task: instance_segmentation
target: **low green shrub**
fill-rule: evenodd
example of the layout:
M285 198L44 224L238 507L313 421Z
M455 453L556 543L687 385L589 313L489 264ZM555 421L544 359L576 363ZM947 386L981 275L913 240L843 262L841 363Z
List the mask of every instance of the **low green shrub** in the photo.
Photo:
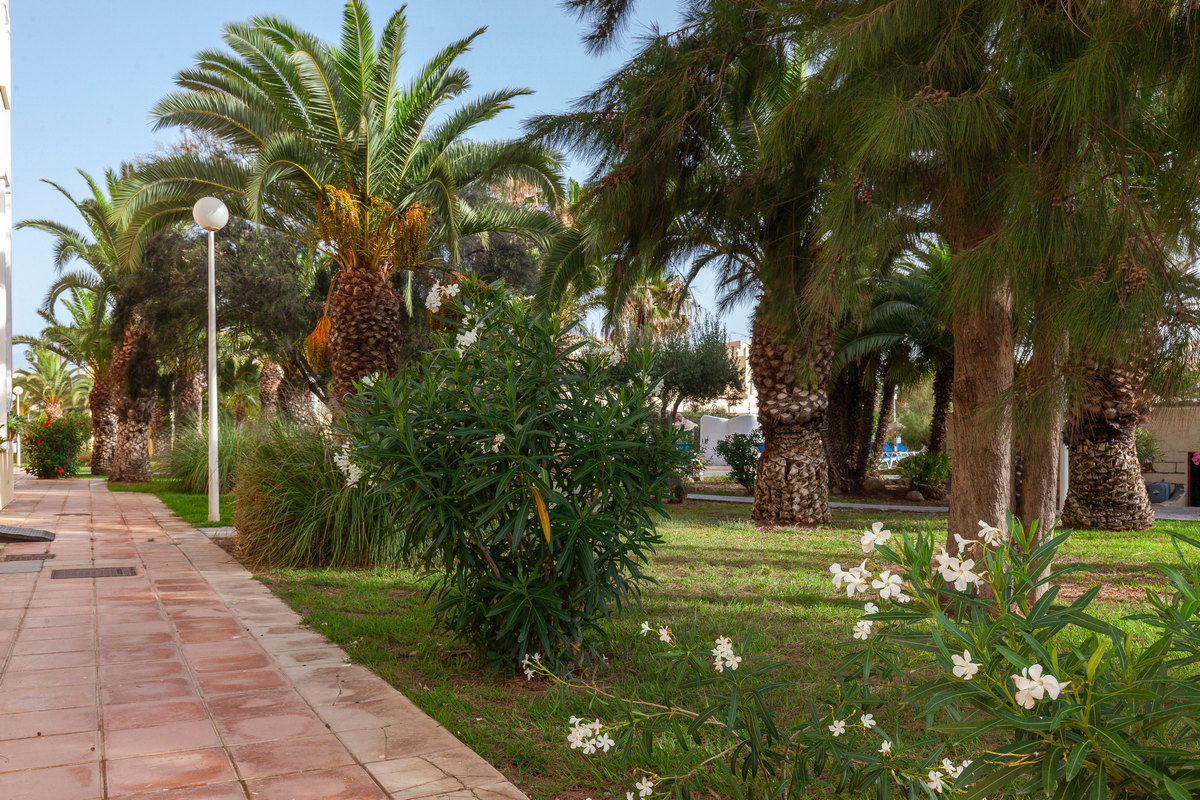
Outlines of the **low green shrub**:
M753 494L756 475L756 466L761 453L763 439L760 431L756 429L752 434L731 434L716 444L714 449L717 454L723 457L730 468L730 478L745 488L749 493Z
M53 421L43 415L24 421L23 458L29 471L39 478L73 477L84 462L82 453L90 435L90 424L87 415L77 412L71 412Z
M208 493L208 450L207 427L198 426L193 418L190 424L177 428L174 442L167 455L165 468L167 472L178 484L182 491L193 493ZM219 420L218 441L219 476L220 490L224 494L232 489L234 470L246 457L248 451L254 447L260 434L256 425L237 425L231 421Z
M463 318L441 348L429 354L421 370L372 383L346 402L349 438L367 477L393 496L400 512L404 554L436 573L436 610L444 624L501 668L513 669L523 655L539 652L547 663L566 666L593 653L609 611L636 595L647 579L642 567L660 539L654 524L673 475L687 456L674 429L655 420L646 379L649 357L639 350L627 355L622 374L611 373L609 360L572 336L574 320L535 310L525 301L477 284L466 284L453 303Z
M907 457L896 463L898 473L910 480L914 488L920 491L928 499L936 499L944 496L946 484L951 475L951 465L948 455L944 452L931 452L925 451Z
M564 721L568 742L599 759L610 749L646 764L665 747L674 761L670 776L634 771L629 781L636 789L685 797L702 790L713 749L730 762L727 774L741 776L722 796L820 797L888 798L1017 798L1143 800L1147 798L1185 800L1200 796L1200 682L1200 541L1174 534L1180 565L1159 567L1170 590L1146 592L1147 612L1127 618L1145 627L1135 636L1089 612L1100 586L1061 603L1057 583L1085 565L1051 566L1067 534L1044 541L1009 518L1010 533L981 523L980 538L951 556L927 533L894 537L878 523L861 535L862 550L879 565L830 566L835 593L865 600L851 640L830 645L847 651L825 691L805 685L811 699L799 724L785 727L770 704L778 667L752 655L748 636L695 644L676 639L669 626L644 622L641 629L658 654L638 661L655 674L643 684L670 687L671 696L633 699L598 693L594 685L564 680L532 660L531 673L593 693L599 719Z
M343 460L341 448L327 435L314 429L277 423L263 427L243 451L233 476L234 522L240 554L252 565L280 567L330 567L397 566L401 561L395 526L395 495L385 496L358 478L357 470Z
M1138 461L1142 465L1159 461L1164 453L1155 434L1150 429L1138 427L1135 432L1135 445Z

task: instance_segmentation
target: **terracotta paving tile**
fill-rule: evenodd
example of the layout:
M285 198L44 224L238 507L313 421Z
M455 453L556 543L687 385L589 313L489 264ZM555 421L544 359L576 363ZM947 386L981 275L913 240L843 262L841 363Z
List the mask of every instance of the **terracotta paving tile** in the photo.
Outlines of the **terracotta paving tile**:
M241 776L245 779L266 777L304 771L318 767L323 768L353 765L354 759L335 735L322 736L271 741L234 746L230 748L233 760Z
M108 731L105 735L105 757L111 759L167 752L179 750L194 750L221 746L221 742L213 723L206 721L173 722L156 725Z
M141 663L130 663L102 664L99 669L99 674L102 681L107 683L112 682L147 681L168 678L186 678L190 676L183 660L174 659Z
M229 718L218 718L217 723L227 743L246 743L250 742L318 735L326 733L327 729L323 722L313 712L289 712L264 716Z
M154 632L141 634L117 635L109 634L101 636L99 642L101 649L116 647L130 648L170 644L174 644L174 640L170 633L164 632Z
M273 666L274 662L264 653L241 653L234 655L191 658L190 664L197 673L226 672L266 668Z
M208 714L198 699L177 699L165 701L153 701L103 706L103 723L105 731L171 722L188 721L203 721L208 719Z
M99 730L99 713L96 706L84 708L63 709L15 714L5 714L0 722L0 740L16 739Z
M29 670L8 670L0 680L0 687L11 689L84 685L98 683L97 669L93 667L71 667L59 669Z
M185 699L197 697L197 690L193 682L188 679L167 678L159 680L153 680L108 684L101 686L101 701L106 704L122 704L154 700Z
M217 718L231 719L243 717L261 716L280 712L291 713L309 712L309 708L301 696L292 690L268 691L217 696L208 699L208 706L213 716Z
M0 796L7 800L100 800L102 793L99 762L85 764L7 773L0 775Z
M202 692L208 695L215 695L290 688L291 684L282 673L274 669L258 669L233 672L200 673L197 677Z
M165 619L151 622L113 622L107 623L102 619L99 624L99 631L101 638L131 634L160 633L170 633L170 627Z
M92 621L92 615L30 615L25 616L22 622L22 628L26 630L37 628L59 628L73 626L90 625Z
M156 789L160 790L234 781L236 777L225 750L214 748L109 760L104 763L109 795L132 794Z
M140 793L133 795L109 796L109 800L246 800L246 795L240 783L233 783L210 784L198 787L170 790L163 792Z
M39 654L62 653L76 651L93 651L96 646L96 640L92 635L84 636L58 637L47 639L34 639L28 640L22 635L13 646L12 655L34 655Z
M248 638L240 640L227 642L210 642L183 644L181 648L185 659L190 662L200 658L219 657L223 655L234 656L262 654L262 648Z
M100 664L114 664L171 660L179 658L179 649L173 644L157 644L127 647L118 645L100 646Z
M19 689L9 690L0 688L0 714L15 713L82 707L94 707L96 703L96 692L94 686L68 686L43 689Z
M251 796L256 800L387 800L388 796L358 767L342 767L334 769L321 770L246 781Z
M98 732L93 731L56 735L46 735L39 737L8 740L0 743L0 773L98 761Z
M91 651L74 651L61 653L48 653L32 655L14 655L9 658L8 669L13 671L58 669L66 667L95 666L96 662L96 654Z

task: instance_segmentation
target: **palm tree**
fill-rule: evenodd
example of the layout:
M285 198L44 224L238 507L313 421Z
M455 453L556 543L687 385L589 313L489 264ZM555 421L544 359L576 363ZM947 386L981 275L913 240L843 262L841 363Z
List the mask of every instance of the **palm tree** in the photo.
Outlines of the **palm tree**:
M88 186L88 197L78 200L58 184L46 181L67 199L82 217L87 229L85 233L53 220L37 219L20 222L16 227L41 230L55 237L53 266L58 276L47 292L40 312L47 321L53 320L56 306L64 293L71 293L66 306L73 319L72 331L62 329L48 337L62 353L84 368L93 380L87 404L92 418L94 440L91 467L92 475L107 475L112 471L117 442L121 435L119 421L124 401L123 377L112 369L112 341L108 330L111 309L120 291L121 269L118 246L121 229L114 219L111 199L120 186L120 171L106 170L103 185L81 169L80 174ZM84 267L73 269L66 268L74 261L80 261Z
M446 46L403 85L400 71L407 29L403 8L392 15L377 41L363 0L350 0L345 4L341 42L328 44L275 16L225 26L224 41L233 53L211 50L200 53L195 66L178 74L176 83L184 90L161 99L153 111L159 128L177 125L210 135L228 150L228 157L175 156L147 165L123 200L123 216L133 228L126 244L131 250L165 224L187 219L192 202L203 194L220 194L234 214L286 232L315 247L324 245L342 266L330 308L329 344L336 397L347 393L355 380L370 372L394 372L398 363L401 303L389 276L396 270L425 270L443 260L456 264L460 237L491 231L541 237L557 225L552 214L487 199L473 205L463 200L459 191L509 178L533 183L550 199L560 195L557 159L547 149L514 142L475 142L464 139L475 127L511 107L510 101L528 90L508 89L492 92L447 111L447 106L469 88L468 74L454 64L484 29Z
M84 371L72 365L67 358L52 350L31 346L26 355L31 367L14 371L13 385L22 387L30 408L39 410L52 420L61 418L65 412L81 409L85 402L91 383Z
M13 342L53 352L82 369L91 383L87 403L92 421L92 451L91 470L93 475L107 475L111 465L117 430L117 417L113 406L109 376L112 348L110 333L111 320L107 306L97 303L98 296L92 292L75 286L60 301L72 319L70 324L61 323L53 316L42 313L48 324L37 337L16 336Z

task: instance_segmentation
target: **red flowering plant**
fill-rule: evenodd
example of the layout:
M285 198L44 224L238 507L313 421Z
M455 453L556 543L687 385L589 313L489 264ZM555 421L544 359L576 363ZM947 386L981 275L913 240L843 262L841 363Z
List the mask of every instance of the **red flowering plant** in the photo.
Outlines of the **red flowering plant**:
M73 411L60 418L52 420L42 416L32 420L24 436L23 448L27 469L38 478L72 477L76 474L81 463L80 454L90 436L90 424L86 415Z

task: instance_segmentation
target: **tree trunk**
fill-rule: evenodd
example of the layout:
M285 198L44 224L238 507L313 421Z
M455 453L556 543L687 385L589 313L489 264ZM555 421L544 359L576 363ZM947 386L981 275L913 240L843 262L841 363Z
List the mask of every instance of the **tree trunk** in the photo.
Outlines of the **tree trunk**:
M280 394L284 376L282 368L278 365L269 361L262 361L258 384L260 410L261 418L266 419L271 418L277 413L280 403Z
M112 481L137 483L148 482L152 477L149 453L149 436L154 417L157 363L141 311L136 308L114 346L110 372L115 393L118 428L110 477Z
M868 468L868 472L877 470L884 453L887 442L887 433L895 407L896 385L894 381L885 380L883 384L878 419L876 423L871 450L871 456Z
M958 552L953 535L974 539L979 531L979 521L998 526L1004 523L1011 495L1011 412L1009 401L1014 369L1013 298L1011 287L1004 285L993 288L982 306L961 306L953 310L954 364L953 395L956 415L953 433L954 485L949 504L947 550Z
M1065 397L1061 383L1067 352L1067 337L1050 329L1050 309L1040 307L1036 312L1033 352L1026 369L1021 393L1020 429L1015 439L1021 463L1021 474L1014 500L1014 513L1027 531L1036 521L1039 542L1050 536L1057 516L1058 479L1065 411Z
M92 423L93 440L90 466L92 476L107 476L111 470L116 439L118 419L114 406L114 399L111 385L106 377L96 379L89 393L88 402Z
M297 369L289 369L285 374L279 390L279 409L283 418L293 423L304 425L314 425L316 420L313 410L312 395L309 389L307 376L301 371Z
M172 449L172 421L170 415L170 406L162 403L156 403L150 436L153 456L159 459L166 457Z
M953 356L949 356L940 362L935 372L932 389L933 397L933 405L927 450L932 453L944 451L946 442L947 422L951 404L954 375L954 363Z
M334 397L340 399L352 392L354 382L371 373L394 375L399 366L401 302L388 273L381 270L342 267L335 292L330 303L330 357L334 378Z
M1154 522L1154 516L1136 453L1135 436L1137 426L1149 408L1141 376L1122 369L1094 367L1086 370L1084 403L1068 433L1070 460L1070 482L1061 520L1062 525L1074 528L1092 528L1117 531L1146 529Z
M204 382L200 372L194 371L182 374L177 380L176 397L181 414L181 424L195 426L198 430L203 426L202 418Z
M823 428L825 449L831 481L842 492L860 492L870 463L876 392L877 365L856 363L847 366L832 383L828 393L829 402L826 412L827 421Z
M785 340L780 330L764 314L765 295L760 304L753 325L749 362L754 382L759 394L759 420L764 439L764 449L757 466L752 516L758 522L776 525L812 525L829 522L831 518L828 500L828 466L822 448L821 431L828 402L827 390L832 352L832 330L814 331Z

